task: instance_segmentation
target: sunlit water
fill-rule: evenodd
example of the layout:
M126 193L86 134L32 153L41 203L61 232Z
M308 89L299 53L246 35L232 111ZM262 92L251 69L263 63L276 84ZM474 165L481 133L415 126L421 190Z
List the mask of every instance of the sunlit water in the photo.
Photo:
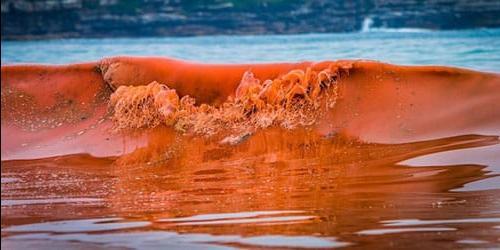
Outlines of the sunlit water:
M185 154L177 159L162 162L131 164L117 164L116 158L97 158L87 155L73 155L26 161L2 161L2 247L9 249L126 248L153 249L316 248L414 248L499 248L500 244L500 150L496 136L468 135L401 144L375 144L339 137L303 141L280 136L267 131L236 147L209 145L184 149ZM47 63L64 63L98 59L115 55L167 56L209 62L247 62L312 60L346 58L370 58L394 63L454 65L488 71L500 71L500 30L436 32L374 32L350 34L327 34L315 35L175 38L105 39L60 40L25 42L2 42L2 64L26 62Z
M498 71L500 67L500 29L487 29L460 31L442 31L404 30L396 30L339 34L318 34L259 36L217 36L174 38L77 39L17 42L2 42L1 63L65 63L98 60L104 57L120 55L155 56L165 56L205 62L258 62L351 59L361 58L377 60L399 64L424 64L451 65L489 71Z

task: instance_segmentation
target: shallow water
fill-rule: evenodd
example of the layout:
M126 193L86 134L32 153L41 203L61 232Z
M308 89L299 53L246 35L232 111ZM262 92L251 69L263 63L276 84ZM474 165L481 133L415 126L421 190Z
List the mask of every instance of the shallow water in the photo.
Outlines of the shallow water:
M197 137L173 136L169 129L161 128L149 132L157 139L137 148L124 139L124 155L100 158L86 154L71 154L47 158L23 160L3 160L1 168L2 246L8 249L35 249L96 248L139 249L324 248L379 249L500 248L500 148L497 125L486 134L461 134L452 129L443 136L426 136L403 143L378 143L338 134L319 135L308 129L284 130L279 128L262 130L236 145L222 145L217 141ZM212 62L255 61L284 61L362 57L409 64L435 64L456 65L491 71L499 71L499 30L438 32L342 34L256 37L226 37L75 40L28 42L8 42L2 44L2 62L41 62L60 63L99 59L104 56L117 54L166 55ZM30 154L43 156L44 150L33 148ZM244 47L246 53L234 53ZM335 46L351 47L336 50ZM447 125L435 124L441 129ZM19 53L21 49L32 53Z
M500 201L498 178L498 137L472 135L401 144L383 144L365 143L344 137L322 138L303 136L307 131L280 132L271 130L259 133L244 143L236 146L207 145L194 141L176 152L177 157L172 159L142 162L135 157L126 158L95 158L88 155L72 155L36 160L3 161L2 169L2 243L14 248L95 247L154 248L221 248L244 247L254 248L281 247L305 248L366 247L376 248L469 247L499 247ZM172 141L166 140L162 146L156 145L152 147L171 147ZM294 133L298 139L293 139L285 133Z

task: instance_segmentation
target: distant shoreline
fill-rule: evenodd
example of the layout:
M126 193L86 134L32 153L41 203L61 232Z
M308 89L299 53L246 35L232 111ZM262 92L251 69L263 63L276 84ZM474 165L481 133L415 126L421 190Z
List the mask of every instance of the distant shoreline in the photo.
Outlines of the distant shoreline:
M222 0L165 1L147 0L129 0L125 1L111 0L102 1L64 0L6 0L1 2L1 41L62 39L66 38L102 38L125 37L187 37L209 35L254 35L355 32L364 30L381 28L394 29L407 28L433 30L458 30L480 28L500 28L500 1L479 1L457 0L444 3L432 0L414 1L395 0L391 1L359 0L348 1L322 0L307 1L303 0L254 0L250 1Z
M84 37L80 36L74 36L56 35L39 37L25 36L17 37L1 38L1 42L13 42L36 41L70 40L71 39L115 39L153 38L151 39L160 38L185 38L231 36L265 36L308 35L310 35L347 34L380 33L415 33L438 32L445 32L483 30L491 30L500 29L500 27L481 27L475 28L453 29L447 29L435 30L415 28L411 27L412 28L375 28L367 32L363 31L330 32L312 32L290 33L261 33L255 34L251 33L217 34L180 35L159 36L155 35L147 36L87 36Z

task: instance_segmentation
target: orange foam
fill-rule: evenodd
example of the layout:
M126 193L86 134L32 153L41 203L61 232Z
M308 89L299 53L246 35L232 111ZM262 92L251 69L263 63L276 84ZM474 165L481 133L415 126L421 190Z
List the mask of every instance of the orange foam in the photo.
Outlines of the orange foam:
M175 90L155 81L147 85L131 86L121 86L111 95L110 103L116 128L120 130L130 129L153 128L159 125L171 126L179 132L208 136L220 133L233 134L246 134L253 133L258 129L276 126L292 129L298 126L312 126L328 108L333 108L337 95L337 80L350 69L346 66L342 67L332 64L318 72L309 67L305 70L296 69L274 79L261 80L256 78L251 71L245 71L234 95L230 95L222 105L211 105L205 104L195 105L197 99L187 96L179 98Z

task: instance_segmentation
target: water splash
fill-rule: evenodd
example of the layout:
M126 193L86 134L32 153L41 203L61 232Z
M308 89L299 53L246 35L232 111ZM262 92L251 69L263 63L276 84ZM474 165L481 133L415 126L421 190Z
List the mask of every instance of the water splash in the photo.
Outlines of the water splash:
M368 16L364 18L360 31L360 32L364 33L371 32L386 32L407 33L417 33L426 32L430 32L433 30L421 28L408 27L394 28L392 28L383 26L381 27L375 27L373 18L370 16Z
M362 24L361 31L362 32L368 32L370 31L373 24L373 19L369 16L367 17L365 17Z
M308 126L313 125L324 110L333 108L337 97L337 83L341 76L348 73L350 65L342 65L332 64L320 71L316 71L311 68L304 70L296 69L274 79L268 79L264 81L255 77L251 71L246 71L243 75L240 83L233 96L229 96L225 103L219 106L206 104L196 105L196 100L189 96L178 97L176 90L155 81L143 86L120 86L110 98L110 106L113 112L113 118L117 130L148 128L164 125L173 127L178 132L197 135L210 136L223 133L228 137L222 141L229 144L234 144L261 128L276 126L291 129L301 126Z

